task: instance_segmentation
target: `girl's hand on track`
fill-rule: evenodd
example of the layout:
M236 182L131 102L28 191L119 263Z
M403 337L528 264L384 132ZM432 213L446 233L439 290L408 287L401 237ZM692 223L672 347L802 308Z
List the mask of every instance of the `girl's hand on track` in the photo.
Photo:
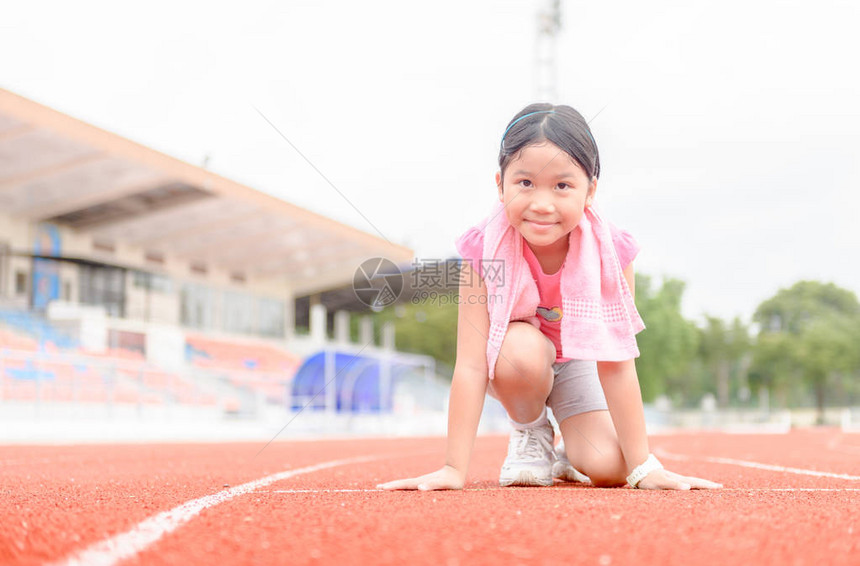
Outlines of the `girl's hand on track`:
M717 489L723 487L722 484L699 478L687 476L683 476L664 469L659 469L653 471L640 481L638 485L640 489L688 490L691 489Z
M431 473L418 477L393 481L377 485L377 489L390 490L419 490L424 491L450 489L459 490L463 488L465 478L461 473L454 468L446 465L441 469Z

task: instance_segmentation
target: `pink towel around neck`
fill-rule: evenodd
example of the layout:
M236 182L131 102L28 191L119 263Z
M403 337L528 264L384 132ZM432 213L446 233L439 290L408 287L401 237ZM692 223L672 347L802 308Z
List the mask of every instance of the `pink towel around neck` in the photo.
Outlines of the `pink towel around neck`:
M578 225L569 235L569 249L561 274L562 318L561 333L562 355L569 358L603 361L621 361L639 357L639 352L635 337L645 326L636 308L613 244L609 223L592 207L587 207ZM523 253L524 238L507 220L503 204L499 202L494 207L492 214L484 221L483 258L484 279L487 289L490 324L487 348L489 378L493 380L495 365L510 321L524 320L539 328L536 312L539 302L539 294Z

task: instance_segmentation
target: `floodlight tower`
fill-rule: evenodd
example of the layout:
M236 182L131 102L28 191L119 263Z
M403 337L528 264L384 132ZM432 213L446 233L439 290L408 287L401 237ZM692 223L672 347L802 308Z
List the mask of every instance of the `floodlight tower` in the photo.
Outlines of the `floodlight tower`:
M536 76L536 90L537 100L556 103L558 95L557 88L557 36L561 28L561 19L560 0L541 0L537 15L536 56L535 72Z

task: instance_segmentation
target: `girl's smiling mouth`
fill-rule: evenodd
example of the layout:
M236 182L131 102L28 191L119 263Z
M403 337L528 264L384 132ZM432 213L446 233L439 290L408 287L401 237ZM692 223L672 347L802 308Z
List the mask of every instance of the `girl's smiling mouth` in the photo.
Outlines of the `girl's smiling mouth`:
M542 222L531 220L525 219L524 221L532 227L537 230L546 230L550 228L556 224L555 222Z

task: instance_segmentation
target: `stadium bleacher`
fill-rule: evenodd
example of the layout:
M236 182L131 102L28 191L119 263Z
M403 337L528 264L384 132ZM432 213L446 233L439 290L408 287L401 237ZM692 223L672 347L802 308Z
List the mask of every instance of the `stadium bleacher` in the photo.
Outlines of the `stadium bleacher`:
M178 373L165 371L147 362L141 352L120 348L111 348L99 353L83 350L78 342L53 326L49 321L32 312L0 309L0 400L157 404L172 403L195 405L217 405L218 398Z
M186 335L186 359L193 367L217 372L228 379L230 383L238 388L254 391L264 395L268 402L284 404L289 384L302 362L299 356L268 344L256 344L248 342L238 343L215 339L200 335Z

